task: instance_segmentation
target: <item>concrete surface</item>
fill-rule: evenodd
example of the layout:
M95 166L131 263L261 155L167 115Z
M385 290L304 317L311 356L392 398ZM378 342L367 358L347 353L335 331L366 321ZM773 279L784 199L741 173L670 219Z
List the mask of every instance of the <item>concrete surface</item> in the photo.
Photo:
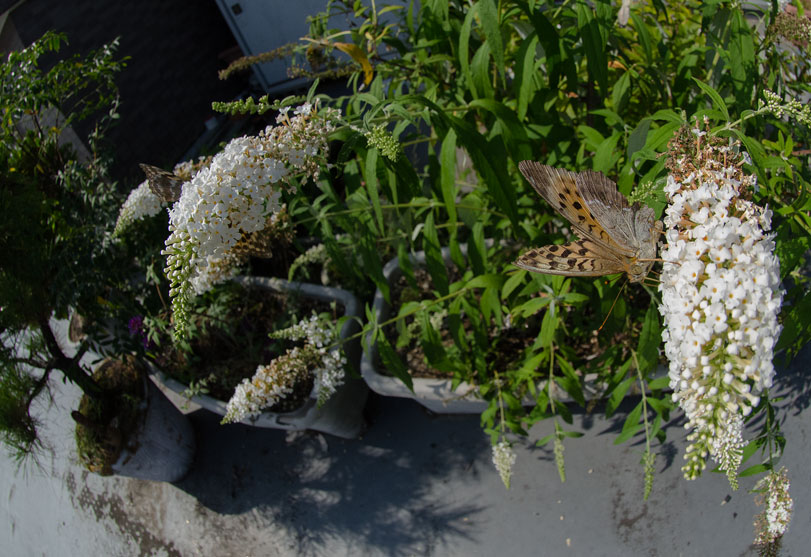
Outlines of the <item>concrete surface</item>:
M752 520L758 510L750 493L754 478L742 478L740 490L732 492L724 476L707 472L695 482L684 481L679 471L685 436L678 417L668 428L668 443L657 447L656 477L651 498L643 502L639 444L612 445L624 418L622 410L612 421L578 412L574 425L586 435L566 442L566 483L561 485L550 448L519 442L512 489L506 492L491 463L489 441L481 431L478 416L430 416L413 401L372 396L368 407L369 427L361 439L348 441L316 433L288 433L239 425L223 426L208 411L188 409L197 433L198 453L192 472L176 485L89 474L76 465L69 414L78 399L77 389L55 382L54 403L41 411L52 453L20 471L4 453L0 459L0 556L145 556L149 555L286 556L653 556L754 555ZM789 469L795 506L794 521L784 541L784 556L808 556L811 545L811 464L807 442L811 429L811 350L808 346L786 371L780 371L780 390L787 397L780 405L788 447L783 462ZM552 422L543 422L530 431L535 441L551 431Z

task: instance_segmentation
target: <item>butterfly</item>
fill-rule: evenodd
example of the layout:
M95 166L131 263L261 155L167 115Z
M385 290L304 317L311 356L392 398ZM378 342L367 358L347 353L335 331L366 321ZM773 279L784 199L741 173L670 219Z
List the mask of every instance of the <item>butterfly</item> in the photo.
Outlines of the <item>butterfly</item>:
M143 164L139 165L146 176L150 189L162 202L173 203L180 198L182 187L184 180L172 173L151 165Z
M518 168L543 199L562 214L572 225L579 240L562 245L550 245L532 249L520 256L514 263L517 267L535 272L569 276L597 276L626 272L631 282L641 282L648 274L656 256L658 238L662 232L662 223L656 220L653 209L636 203L631 206L612 181L599 172L587 171L576 173L548 166L532 161L521 161Z

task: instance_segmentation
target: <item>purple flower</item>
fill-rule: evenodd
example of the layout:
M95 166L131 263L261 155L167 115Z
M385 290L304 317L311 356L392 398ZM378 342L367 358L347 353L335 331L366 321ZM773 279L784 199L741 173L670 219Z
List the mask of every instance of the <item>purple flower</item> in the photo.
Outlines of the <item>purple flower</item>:
M148 338L147 332L144 327L144 320L142 316L133 316L128 322L128 329L131 336L139 336L142 344L145 349L150 348L152 344Z

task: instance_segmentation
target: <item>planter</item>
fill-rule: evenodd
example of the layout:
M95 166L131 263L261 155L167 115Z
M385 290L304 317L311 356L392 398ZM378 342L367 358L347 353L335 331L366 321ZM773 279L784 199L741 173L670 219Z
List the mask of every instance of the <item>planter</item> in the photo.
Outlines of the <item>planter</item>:
M71 414L76 423L76 439L80 462L89 470L102 475L118 475L156 481L175 482L185 476L193 462L195 450L195 433L190 422L142 372L142 367L131 355L118 358L108 358L94 370L94 377L110 398L98 399L83 395L78 410Z
M383 374L378 370L379 358L377 343L372 343L371 334L367 338L368 351L363 353L360 364L362 376L371 390L381 395L413 399L432 412L443 414L480 414L487 408L488 403L478 397L478 387L463 381L454 388L451 379L412 377L413 391L396 377ZM392 309L380 290L376 290L372 309L379 324L390 318ZM598 374L588 374L584 379L584 392L586 400L600 399L606 387L597 382ZM383 272L389 285L394 284L402 274L397 257L385 264ZM554 399L567 403L574 402L573 398L554 382L551 391ZM418 252L409 256L413 267L425 266L425 252ZM667 376L667 367L661 364L654 372L655 378ZM442 248L442 256L446 262L450 262L450 248ZM638 386L636 382L629 390L629 394L638 394ZM547 380L538 382L538 390L545 388ZM531 406L535 404L534 399L526 399L526 405ZM467 247L461 243L460 248L464 254Z
M478 398L476 386L463 382L453 388L451 379L427 378L413 377L413 391L401 381L395 377L384 375L378 371L377 364L379 360L377 344L371 342L371 334L367 340L369 350L363 353L360 364L362 377L370 389L381 395L413 399L426 408L436 413L478 414L484 411L488 406L487 402ZM376 290L372 311L376 314L378 324L388 319L392 309L380 290ZM384 266L383 273L388 283L392 284L403 275L396 257ZM424 251L409 256L414 266L425 266ZM442 248L442 254L445 261L450 261L450 248ZM461 248L465 251L464 244Z
M369 390L362 380L347 377L344 383L322 406L318 408L316 394L312 392L306 402L296 410L284 413L265 412L253 419L245 420L241 423L258 427L287 430L300 430L311 429L344 438L353 438L359 435L364 424L362 413ZM233 279L244 285L265 288L279 292L294 292L307 297L327 302L336 301L344 307L344 315L361 316L360 304L353 294L345 290L312 284L286 281L282 279L250 276ZM150 363L150 376L153 381L185 397L203 408L225 417L227 402L202 394L186 397L187 386L169 377ZM350 365L356 369L361 344L356 340L345 343L343 347ZM343 340L359 331L359 323L355 320L347 320L339 334Z
M112 467L112 471L118 475L158 481L174 482L183 478L193 463L195 448L195 436L193 428L187 417L176 408L152 382L145 380L146 398L144 402L144 418L123 448L119 457Z

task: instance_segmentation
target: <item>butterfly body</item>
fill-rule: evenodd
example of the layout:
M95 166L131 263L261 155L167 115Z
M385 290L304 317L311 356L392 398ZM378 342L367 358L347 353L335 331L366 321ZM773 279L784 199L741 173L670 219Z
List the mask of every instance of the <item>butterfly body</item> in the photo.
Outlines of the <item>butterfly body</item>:
M160 168L142 163L139 165L146 176L150 189L162 202L173 203L179 199L182 191L183 179L170 172L164 170Z
M631 206L612 181L599 172L587 171L576 173L543 165L533 161L521 161L518 168L540 196L567 219L580 239L563 245L550 245L532 249L520 256L514 265L533 272L571 276L597 276L625 272L631 282L641 282L648 274L656 256L658 238L662 231L662 224L657 221L653 209L636 203Z

